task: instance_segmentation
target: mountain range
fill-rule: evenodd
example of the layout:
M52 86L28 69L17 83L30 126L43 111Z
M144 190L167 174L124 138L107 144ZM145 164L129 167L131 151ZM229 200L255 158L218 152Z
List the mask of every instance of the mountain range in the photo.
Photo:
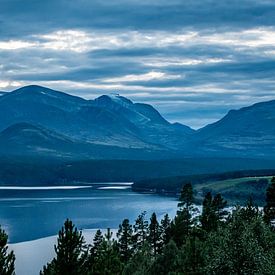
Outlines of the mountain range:
M198 130L194 130L187 126L177 123L171 123L164 119L158 111L148 104L134 103L130 100L117 94L100 96L94 100L88 100L43 87L33 85L20 88L11 92L1 93L0 100L0 154L6 156L48 156L62 158L85 159L153 159L195 157L258 157L275 159L274 151L275 147L275 100L256 104L239 110L231 110L223 119Z

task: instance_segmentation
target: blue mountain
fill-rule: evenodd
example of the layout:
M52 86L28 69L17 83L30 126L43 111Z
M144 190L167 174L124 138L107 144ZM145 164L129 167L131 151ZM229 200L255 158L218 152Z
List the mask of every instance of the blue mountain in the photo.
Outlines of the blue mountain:
M92 100L88 100L43 87L34 85L24 87L8 93L3 93L0 97L0 155L19 154L53 155L61 157L84 158L118 158L135 159L185 157L248 157L275 158L274 154L275 148L275 101L263 102L237 110L232 110L220 120L196 131L187 126L177 123L173 124L164 119L158 111L148 104L135 103L128 99L119 95L104 95Z
M166 121L152 106L145 104L134 103L128 99L117 95L113 95L109 96L105 95L93 100L87 100L43 87L37 86L27 86L8 93L0 97L0 131L9 132L15 128L19 139L25 140L25 136L22 136L22 131L17 131L23 126L30 125L38 130L48 131L56 138L65 137L75 144L82 144L83 148L91 145L104 146L115 148L125 148L130 150L161 151L165 151L174 150L183 145L188 136L195 131L186 126L179 127ZM34 135L36 131L27 131L34 134L33 140L29 140L30 146L37 139L42 142L38 135ZM60 144L55 139L55 144Z
M247 156L251 156L270 157L275 158L275 108L275 100L271 101L258 103L251 106L242 108L238 110L232 110L225 116L222 119L199 130L193 138L193 144L200 147L200 153L214 155Z

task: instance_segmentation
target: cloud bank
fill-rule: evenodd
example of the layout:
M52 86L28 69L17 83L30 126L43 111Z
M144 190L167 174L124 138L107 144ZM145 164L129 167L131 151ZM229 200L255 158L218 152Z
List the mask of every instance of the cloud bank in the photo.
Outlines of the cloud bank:
M15 0L0 0L0 90L9 91L21 86L31 84L43 85L87 98L94 98L102 94L117 92L133 100L153 104L169 121L178 121L196 128L217 120L227 113L229 109L242 107L260 101L275 99L275 1L257 1L253 0L235 1L184 1L140 0L92 1L50 0L46 1L30 0L23 1Z

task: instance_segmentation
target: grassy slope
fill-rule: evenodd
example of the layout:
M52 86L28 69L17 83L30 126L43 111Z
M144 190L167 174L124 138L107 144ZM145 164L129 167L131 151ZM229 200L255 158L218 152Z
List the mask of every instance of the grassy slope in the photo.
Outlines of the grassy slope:
M132 188L136 191L147 191L163 193L172 193L178 195L183 185L188 182L191 182L194 188L197 200L201 202L205 194L210 191L213 194L221 193L231 204L243 203L251 196L258 204L263 205L265 198L265 192L270 180L275 174L275 170L249 170L245 171L241 171L231 172L212 174L194 175L153 179L149 179L135 182Z
M243 203L250 196L257 202L261 205L264 201L265 197L265 191L272 178L271 176L262 176L260 177L247 177L232 179L230 179L219 181L208 182L200 184L195 185L196 194L198 199L202 200L205 193L209 191L213 193L220 193L231 203Z

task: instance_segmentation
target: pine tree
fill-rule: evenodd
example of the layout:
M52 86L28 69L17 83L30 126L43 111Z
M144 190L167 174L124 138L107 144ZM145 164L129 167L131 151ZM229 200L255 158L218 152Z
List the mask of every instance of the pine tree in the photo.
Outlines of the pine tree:
M213 206L216 212L218 220L221 221L228 215L228 211L225 210L226 204L227 206L227 201L225 201L221 195L222 194L216 194L214 197L213 202Z
M160 247L161 239L161 234L159 225L156 214L154 213L153 213L150 219L149 232L149 242L151 245L154 257L155 256L156 256L159 251Z
M202 213L200 217L200 220L203 231L204 229L207 233L213 230L216 230L219 224L223 219L227 213L228 212L223 209L226 205L226 201L223 200L222 196L218 193L213 199L211 192L208 192L205 196L203 203Z
M174 273L177 269L177 257L179 252L177 247L174 241L172 239L164 248L162 254L158 255L155 261L150 268L149 272L145 274L177 274L179 273Z
M134 250L138 250L142 248L145 244L145 243L148 238L148 230L149 232L148 225L148 221L146 220L145 219L146 212L142 212L138 217L135 222L134 227L133 225L134 231L133 240Z
M3 275L11 275L15 274L14 269L15 271L15 257L13 251L9 253L8 252L8 247L7 245L8 237L4 230L1 229L1 225L0 228L0 274Z
M203 243L195 236L188 236L185 243L184 244L181 248L178 254L177 272L178 271L180 275L181 274L205 274L202 272L204 266Z
M150 273L150 268L152 264L153 260L151 254L151 247L147 244L149 243L145 243L145 245L133 255L133 256L127 263L122 273L124 275L134 275L155 274L157 273Z
M207 238L204 251L206 267L205 268L205 274L275 274L274 253L274 234L270 229L263 221L262 217L259 213L255 218L249 219L245 218L242 208L237 208L227 220L226 226L217 228L219 229L210 233Z
M264 208L264 215L265 221L269 224L271 223L274 227L275 225L275 177L273 177L271 181L271 183L268 187L266 191L266 204Z
M67 219L59 233L57 241L57 245L55 247L56 256L51 263L46 266L40 274L70 275L74 275L83 274L84 262L83 256L84 248L85 241L81 231L78 231L74 224L69 220Z
M194 194L193 190L192 185L191 183L186 183L183 187L181 191L180 198L179 196L179 201L178 205L179 211L183 210L185 208L189 209L193 204L194 202Z
M184 243L187 237L191 232L192 229L195 222L194 216L197 211L193 204L194 203L193 190L192 186L189 182L183 186L180 196L178 206L179 209L175 218L171 225L171 234L173 239L179 248L183 243Z
M95 274L96 272L98 263L102 253L101 252L103 240L103 235L101 231L102 230L97 230L93 239L93 243L90 249L85 265L87 270L89 270L90 273Z
M162 246L167 245L171 238L171 219L170 219L168 214L165 214L162 220L161 219L160 230L160 237L162 245Z
M117 234L118 242L118 246L120 251L121 257L123 262L127 262L131 256L132 252L132 243L133 235L132 224L131 226L128 219L124 219L122 223L122 224L119 225L119 228Z
M122 268L122 264L120 260L119 254L119 250L116 241L112 238L113 232L112 233L109 227L103 237L101 230L97 230L94 238L92 247L91 247L86 266L86 270L85 274L90 275L99 275L103 274L107 275L116 274L121 274Z
M214 229L216 229L216 219L214 210L213 205L213 201L211 192L208 192L205 196L203 203L202 213L200 217L200 221L201 223L202 229L208 232L209 232Z

